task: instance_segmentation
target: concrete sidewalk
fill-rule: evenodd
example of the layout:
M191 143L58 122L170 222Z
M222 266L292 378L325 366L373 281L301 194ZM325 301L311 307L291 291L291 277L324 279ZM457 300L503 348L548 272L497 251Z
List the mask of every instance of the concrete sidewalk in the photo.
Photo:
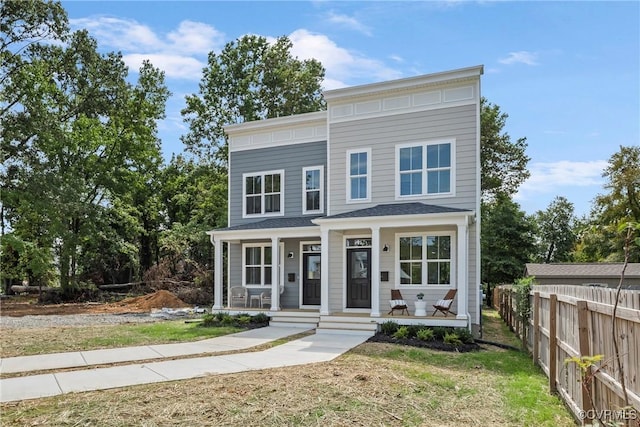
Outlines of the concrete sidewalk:
M361 334L322 333L312 335L277 346L264 351L162 361L140 364L133 364L111 367L79 370L4 379L0 380L0 402L7 402L53 396L73 392L80 392L187 379L216 374L223 374L282 367L329 361L367 340L372 335L365 332ZM163 349L165 355L156 357L171 357L225 351L248 347L237 347L245 343L256 342L253 346L302 332L300 328L267 327L194 343L176 344L165 345ZM130 349L113 349L114 353L110 355L111 350L101 350L102 363L112 363L116 359L120 362L127 361L122 359L127 354L133 355ZM51 365L63 361L53 362L58 355L46 355L51 357ZM2 372L7 372L4 368L8 358L2 361ZM210 343L202 346L197 345L205 341ZM39 366L38 369L52 369ZM68 355L74 353L63 353L60 355ZM180 346L184 346L185 350L180 350ZM108 358L112 362L105 362Z

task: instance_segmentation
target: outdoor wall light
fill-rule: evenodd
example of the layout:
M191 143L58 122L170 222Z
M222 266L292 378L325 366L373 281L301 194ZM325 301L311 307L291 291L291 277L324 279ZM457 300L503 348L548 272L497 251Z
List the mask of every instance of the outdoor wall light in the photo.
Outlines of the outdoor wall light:
M383 252L389 252L390 248L388 244L385 244L383 248Z
M294 257L294 252L292 251L291 250L288 254L288 258L291 259L295 258Z

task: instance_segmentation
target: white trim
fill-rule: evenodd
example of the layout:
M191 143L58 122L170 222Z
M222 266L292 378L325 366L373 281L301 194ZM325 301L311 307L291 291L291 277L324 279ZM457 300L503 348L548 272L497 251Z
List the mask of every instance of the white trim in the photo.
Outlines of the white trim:
M372 172L371 147L352 149L346 151L346 179L345 183L346 203L350 204L361 203L366 203L370 202L372 197L371 192L372 188L371 184L372 176ZM351 196L351 154L367 153L366 193L366 198L352 199ZM361 177L359 174L357 177Z
M457 288L456 284L458 275L457 245L457 232L452 230L431 231L427 229L410 232L401 232L395 233L395 246L397 249L394 254L394 266L396 282L395 289L418 290L449 289ZM449 236L451 245L450 250L450 284L427 284L428 267L428 263L426 255L426 238L430 236ZM418 285L402 284L400 280L401 269L400 266L400 237L423 237L421 260L422 270L422 284Z
M397 144L395 147L395 200L430 199L456 197L456 138L445 138L443 139L438 139ZM450 144L450 167L448 168L450 172L450 191L439 193L428 193L428 182L427 177L429 170L427 167L427 147L431 145L438 145L441 144ZM422 165L421 174L422 194L401 195L400 150L404 148L418 147L422 147Z
M371 313L372 308L347 308L347 288L348 284L347 271L347 250L352 249L372 249L372 246L355 246L347 247L347 239L372 239L372 234L344 235L343 233L342 250L342 311L346 313ZM371 258L369 261L369 274L372 275L371 268Z
M314 214L319 214L324 212L324 166L322 165L317 166L303 167L302 172L302 211L303 215ZM307 192L310 191L319 191L320 195L320 206L318 210L307 210L306 200ZM319 189L314 189L310 190L306 188L306 175L308 171L314 171L319 169L319 179L320 185Z
M272 248L272 264L274 259L274 255L272 241L268 242L260 242L242 243L241 248L242 271L241 272L241 285L249 289L269 289L273 284L266 284L265 281L266 276L265 271L265 267L269 267L273 268L271 264L265 264L265 252L264 248L268 247ZM261 284L246 284L246 248L251 247L260 247L261 249L260 270L261 279ZM282 268L282 255L284 252L284 242L279 242L278 266L280 283L284 284L284 268Z
M258 218L265 217L284 216L285 212L285 169L280 169L278 170L252 172L247 172L242 174L242 218ZM265 183L265 175L280 175L280 211L278 212L265 213ZM253 214L246 214L246 201L247 197L246 190L246 178L251 177L255 177L260 175L261 179L261 193L259 193L261 200L261 213Z
M303 245L320 245L322 249L322 242L319 240L312 241L300 241L299 246L299 278L298 282L299 296L299 307L303 309L319 309L320 305L303 305L303 283L304 279L303 275L306 273L303 269L303 253L312 253L320 255L321 259L320 269L321 275L321 282L322 280L322 265L324 261L322 257L322 251L319 252L303 251Z

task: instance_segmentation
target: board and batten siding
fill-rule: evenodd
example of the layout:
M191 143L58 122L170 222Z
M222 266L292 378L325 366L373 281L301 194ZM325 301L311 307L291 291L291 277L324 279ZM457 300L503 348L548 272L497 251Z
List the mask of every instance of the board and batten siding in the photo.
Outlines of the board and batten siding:
M307 143L231 152L229 154L229 227L245 223L260 221L265 218L257 216L249 218L243 218L243 174L277 170L284 170L284 217L298 217L303 215L302 206L302 171L304 167L317 166L324 166L324 204L326 208L327 182L326 140Z
M476 210L477 206L477 137L477 129L476 104L470 104L433 110L330 124L329 132L330 146L330 214L333 215L356 209L368 208L379 204L408 201L420 201L425 203L451 207ZM455 184L455 195L442 197L428 196L417 198L396 199L396 146L402 144L428 142L455 138ZM371 201L367 203L347 203L347 150L371 148Z

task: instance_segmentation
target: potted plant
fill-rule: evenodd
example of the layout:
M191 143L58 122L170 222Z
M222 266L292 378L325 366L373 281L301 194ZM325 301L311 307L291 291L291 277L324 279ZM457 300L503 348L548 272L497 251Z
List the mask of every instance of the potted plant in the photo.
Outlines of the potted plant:
M426 316L426 301L423 300L425 294L421 292L416 295L417 299L417 301L415 301L415 316Z

